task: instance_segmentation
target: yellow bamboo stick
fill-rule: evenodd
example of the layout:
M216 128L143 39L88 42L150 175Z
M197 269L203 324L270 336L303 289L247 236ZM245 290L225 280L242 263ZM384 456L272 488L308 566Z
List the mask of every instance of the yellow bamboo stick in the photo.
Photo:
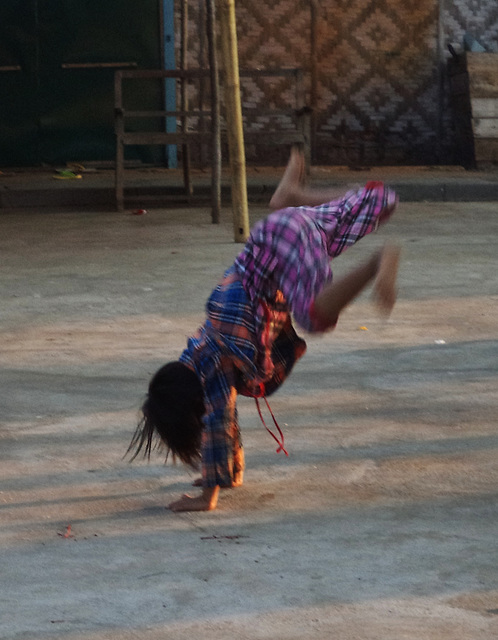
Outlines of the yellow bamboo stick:
M235 11L235 0L217 0L218 14L220 22L220 34L223 64L225 75L225 93L226 113L231 179L232 205L235 242L245 242L249 234L249 221L247 195L246 168L241 104L238 54Z

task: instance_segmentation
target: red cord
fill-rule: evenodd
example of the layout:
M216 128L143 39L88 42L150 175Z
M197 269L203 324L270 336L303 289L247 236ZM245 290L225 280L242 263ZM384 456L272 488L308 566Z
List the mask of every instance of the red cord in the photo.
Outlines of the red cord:
M287 457L289 455L284 446L284 435L272 411L264 392L266 391L263 383L260 383L259 388L259 395L254 394L253 396L255 400L259 416L265 428L277 443L279 445L276 451L277 453L284 452ZM265 401L266 405L280 436L280 441L276 436L267 426L262 414L259 402L259 398L262 397ZM265 327L263 341L264 346L267 351L270 338L271 313L267 303L262 301L265 317Z
M279 445L276 451L277 453L284 452L287 457L289 455L284 446L284 436L282 431L272 411L267 399L263 394L263 385L260 385L260 393L259 397L258 396L254 395L254 397L259 415L260 418L265 428L277 443ZM260 397L263 397L264 400L280 436L280 441L276 436L267 426L262 414L259 402L259 398Z

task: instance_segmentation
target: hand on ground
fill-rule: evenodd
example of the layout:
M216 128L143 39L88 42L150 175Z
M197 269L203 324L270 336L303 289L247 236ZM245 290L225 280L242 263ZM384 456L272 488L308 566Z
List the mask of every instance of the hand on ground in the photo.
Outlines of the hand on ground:
M180 499L173 502L169 504L169 509L174 512L197 511L207 511L215 508L215 506L211 506L209 501L208 501L202 496L192 497L185 493Z
M193 511L206 511L215 509L218 502L219 490L219 486L213 487L205 487L200 495L196 497L192 497L185 493L179 500L172 502L168 508L174 512Z

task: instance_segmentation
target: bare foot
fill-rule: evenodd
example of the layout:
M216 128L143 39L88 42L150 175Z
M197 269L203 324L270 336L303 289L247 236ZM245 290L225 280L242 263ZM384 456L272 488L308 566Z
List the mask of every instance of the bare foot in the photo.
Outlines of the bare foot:
M296 193L300 191L300 185L303 183L305 175L305 165L304 156L300 150L293 146L287 166L278 186L269 203L270 209L274 211L290 206L295 206L296 197Z
M399 264L401 250L399 246L393 245L386 245L381 252L379 260L379 265L374 286L374 298L378 307L385 316L389 316L396 301L397 295L397 291L396 282Z

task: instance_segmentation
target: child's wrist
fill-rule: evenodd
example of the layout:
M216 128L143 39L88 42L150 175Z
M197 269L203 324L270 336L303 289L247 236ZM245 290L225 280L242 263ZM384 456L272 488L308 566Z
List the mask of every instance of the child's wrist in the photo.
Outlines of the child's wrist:
M374 277L376 276L379 270L381 262L382 252L381 250L377 250L379 251L374 252L372 256L370 258L368 265L371 271L371 276Z
M209 510L215 509L217 505L220 487L217 485L214 487L207 487L203 488L202 493L202 498L206 505Z

